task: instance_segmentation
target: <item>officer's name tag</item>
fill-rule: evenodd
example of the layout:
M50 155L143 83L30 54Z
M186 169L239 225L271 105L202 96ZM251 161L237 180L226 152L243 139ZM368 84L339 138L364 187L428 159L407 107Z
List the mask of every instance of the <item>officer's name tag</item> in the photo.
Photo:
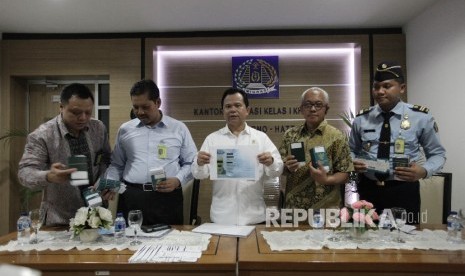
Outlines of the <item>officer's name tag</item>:
M367 165L367 170L371 172L379 172L384 173L388 172L390 168L389 161L390 160L384 159L376 159L374 160L362 158L354 158L354 161L362 162Z

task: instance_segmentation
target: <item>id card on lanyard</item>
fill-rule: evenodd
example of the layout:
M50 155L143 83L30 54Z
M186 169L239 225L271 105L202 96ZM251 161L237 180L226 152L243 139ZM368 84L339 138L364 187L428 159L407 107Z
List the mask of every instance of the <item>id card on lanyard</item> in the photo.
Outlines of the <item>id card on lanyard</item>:
M157 150L158 158L161 159L166 159L167 157L167 149L166 145L162 144L159 144Z

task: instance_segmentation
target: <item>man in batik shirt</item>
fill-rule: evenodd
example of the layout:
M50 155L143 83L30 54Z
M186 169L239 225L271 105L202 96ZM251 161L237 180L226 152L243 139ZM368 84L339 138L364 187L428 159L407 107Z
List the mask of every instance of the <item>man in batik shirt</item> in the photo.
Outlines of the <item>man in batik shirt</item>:
M285 163L284 170L284 175L287 179L286 184L286 189L285 204L286 208L312 209L327 208L336 208L342 206L340 185L346 183L348 179L349 172L353 171L353 165L351 159L347 138L342 132L327 123L325 116L329 108L329 98L326 91L318 87L314 87L304 91L301 97L301 103L300 110L305 120L305 124L288 129L285 133L279 150ZM324 167L321 161L315 169L312 165L310 154L310 149L323 146L328 158L329 169ZM291 144L302 142L305 156L305 162L297 160L295 156L291 154Z

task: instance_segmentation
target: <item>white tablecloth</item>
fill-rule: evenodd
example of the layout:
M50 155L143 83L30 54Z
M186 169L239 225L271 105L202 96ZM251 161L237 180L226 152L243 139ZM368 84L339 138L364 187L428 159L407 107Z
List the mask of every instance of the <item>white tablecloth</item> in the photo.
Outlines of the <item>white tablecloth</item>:
M94 250L102 249L107 251L115 249L120 250L129 249L135 251L140 247L144 245L158 245L199 246L203 251L207 249L211 235L207 234L195 233L188 231L183 231L173 230L168 234L161 238L152 238L140 237L139 240L143 241L142 245L134 246L130 246L131 237L125 238L124 242L120 244L116 244L112 235L101 235L96 242L87 243L83 243L77 238L72 238L70 231L40 231L38 236L40 241L38 244L27 244L21 245L15 240L10 241L9 243L0 247L0 251L26 251L35 250L39 251L50 250L54 251L59 250L63 250L68 251L72 249L83 250L89 249Z
M261 232L270 247L272 251L297 250L316 250L324 248L335 249L375 249L379 250L388 249L402 249L409 250L418 249L427 250L431 249L438 250L465 250L465 242L454 243L447 241L447 232L442 230L431 230L413 231L409 234L401 233L401 238L405 240L405 243L399 243L393 240L397 236L397 232L388 233L387 237L381 237L378 231L369 230L367 239L362 241L350 239L345 239L342 231L335 231L336 236L341 239L338 241L330 241L328 238L333 235L332 230L307 230L305 231L299 230L287 231L263 231Z

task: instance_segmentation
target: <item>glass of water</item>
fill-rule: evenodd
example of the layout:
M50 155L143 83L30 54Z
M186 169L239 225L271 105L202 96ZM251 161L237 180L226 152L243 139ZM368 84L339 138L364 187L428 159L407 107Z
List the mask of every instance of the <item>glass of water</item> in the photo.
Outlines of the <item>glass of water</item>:
M397 207L393 207L395 208L391 208L391 210L393 217L395 221L396 229L397 227L398 233L397 237L395 240L396 242L401 243L405 243L405 242L400 236L401 228L406 224L407 220L407 213L405 209L403 208Z
M138 231L140 231L140 228L142 224L143 218L142 211L140 210L130 210L128 214L128 222L129 226L133 229L134 233L134 237L133 241L131 241L130 245L138 245L142 243L142 242L138 240Z
M45 216L45 212L43 208L37 208L39 209L34 209L29 212L29 217L31 221L31 226L33 230L33 235L30 240L30 244L35 244L39 243L38 234L39 230L42 226L44 222Z

